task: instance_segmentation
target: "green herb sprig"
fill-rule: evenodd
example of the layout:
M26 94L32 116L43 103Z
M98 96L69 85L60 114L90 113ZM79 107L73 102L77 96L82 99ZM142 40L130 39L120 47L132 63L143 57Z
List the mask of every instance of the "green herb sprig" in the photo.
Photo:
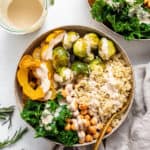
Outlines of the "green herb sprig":
M15 143L22 138L22 137L28 130L27 126L26 128L23 129L21 128L17 131L15 133L11 138L9 137L5 140L2 142L0 142L0 149L7 147Z
M10 107L6 107L0 108L0 120L3 120L3 125L7 123L8 121L9 123L8 128L12 127L11 126L11 121L12 123L11 119L14 111L14 106L8 106Z
M50 5L54 5L54 0L50 0Z

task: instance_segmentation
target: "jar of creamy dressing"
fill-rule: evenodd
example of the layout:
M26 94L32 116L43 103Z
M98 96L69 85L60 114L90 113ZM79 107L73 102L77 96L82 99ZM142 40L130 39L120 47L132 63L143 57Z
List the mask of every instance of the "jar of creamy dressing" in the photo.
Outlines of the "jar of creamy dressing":
M41 27L44 21L47 14L47 6L48 8L47 0L0 0L0 24L5 30L15 34L25 34L36 31L38 29Z

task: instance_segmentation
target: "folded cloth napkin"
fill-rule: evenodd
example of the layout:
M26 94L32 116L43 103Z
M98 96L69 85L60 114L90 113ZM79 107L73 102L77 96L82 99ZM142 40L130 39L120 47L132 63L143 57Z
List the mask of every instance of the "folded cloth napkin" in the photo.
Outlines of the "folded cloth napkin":
M135 91L135 98L132 109L131 110L126 120L122 126L110 137L102 144L102 148L99 150L150 150L150 62L149 64L141 66L136 66L134 69L136 86Z

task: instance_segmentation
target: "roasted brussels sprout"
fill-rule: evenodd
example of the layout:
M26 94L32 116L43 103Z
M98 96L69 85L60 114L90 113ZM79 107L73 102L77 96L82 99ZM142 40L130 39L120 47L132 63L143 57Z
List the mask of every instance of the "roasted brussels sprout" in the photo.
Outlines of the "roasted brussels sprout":
M92 61L93 59L94 61L94 54L93 53L89 53L91 54L87 54L89 55L84 58L84 62L87 62L88 63Z
M85 39L87 40L89 44L92 49L97 49L98 48L99 38L95 33L89 33L85 35L84 38Z
M71 31L67 33L66 33L64 37L63 43L63 47L66 49L71 49L74 42L80 37L78 33L76 32Z
M116 53L116 49L112 41L105 38L102 38L99 43L99 53L100 57L104 60L108 60Z
M68 50L66 50L62 47L56 47L53 51L53 55L52 53L53 58L52 63L53 61L53 67L56 69L60 67L67 66L69 62L69 53L66 51Z
M58 75L62 78L62 82L71 81L72 81L73 77L73 71L71 69L66 67L61 67L63 68L59 68L57 69Z
M87 56L88 44L86 40L82 38L80 38L74 43L73 47L73 51L74 55L79 57L82 58L86 57Z
M100 58L98 58L94 59L94 60L90 62L89 67L89 68L91 71L95 70L104 69L105 67L105 65Z
M71 67L71 68L75 73L76 74L88 74L89 73L88 66L87 64L79 61L77 61L73 63Z

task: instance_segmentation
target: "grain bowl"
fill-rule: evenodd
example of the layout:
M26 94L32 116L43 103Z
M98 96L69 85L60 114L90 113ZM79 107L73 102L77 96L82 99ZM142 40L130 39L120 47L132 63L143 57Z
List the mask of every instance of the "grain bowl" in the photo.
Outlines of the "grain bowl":
M98 30L82 26L66 26L51 30L43 34L39 37L28 47L20 60L16 71L15 88L17 103L20 109L21 117L31 126L36 130L35 137L44 137L49 140L67 146L83 146L91 144L95 142L103 128L112 115L116 113L128 103L130 104L126 112L122 115L115 118L109 127L104 138L106 138L118 129L125 119L132 105L134 92L134 79L132 66L127 55L124 50L120 47L118 43L108 36Z

